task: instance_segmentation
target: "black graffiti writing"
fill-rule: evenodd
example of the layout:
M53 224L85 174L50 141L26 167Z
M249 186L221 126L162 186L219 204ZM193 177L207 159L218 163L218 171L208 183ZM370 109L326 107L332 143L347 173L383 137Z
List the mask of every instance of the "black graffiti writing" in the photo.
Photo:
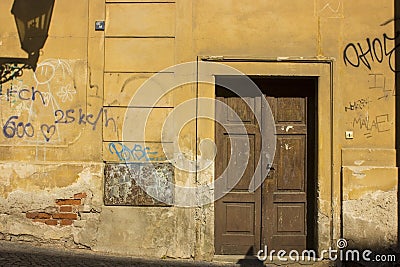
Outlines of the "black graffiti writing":
M359 100L349 102L347 106L345 106L345 110L346 112L350 110L351 111L358 110L362 110L366 108L370 102L368 98L366 99L357 99Z
M361 64L371 70L371 62L375 62L382 63L386 59L388 62L389 67L393 72L397 72L394 65L394 53L400 44L396 45L390 49L389 43L396 40L400 35L398 31L394 37L390 37L385 33L383 34L382 39L378 38L374 38L371 42L371 38L366 38L366 42L362 45L359 41L357 44L353 43L347 44L343 52L343 57L344 63L347 67L348 64L354 67L358 68Z
M364 130L370 131L375 130L379 133L390 131L391 127L390 119L389 114L383 114L375 116L373 119L370 119L368 115L354 118L353 122L353 126L354 128L358 127L359 129Z

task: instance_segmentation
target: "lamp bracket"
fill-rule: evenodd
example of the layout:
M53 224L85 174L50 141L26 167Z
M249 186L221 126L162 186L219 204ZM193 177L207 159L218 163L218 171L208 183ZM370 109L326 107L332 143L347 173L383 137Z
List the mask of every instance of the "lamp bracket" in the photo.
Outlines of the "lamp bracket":
M25 63L1 63L0 66L0 85L23 75L23 70L26 69L34 69L29 65Z

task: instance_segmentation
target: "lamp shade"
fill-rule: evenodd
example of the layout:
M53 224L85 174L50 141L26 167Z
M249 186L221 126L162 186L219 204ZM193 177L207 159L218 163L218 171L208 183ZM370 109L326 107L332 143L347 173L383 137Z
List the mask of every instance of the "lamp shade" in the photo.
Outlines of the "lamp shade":
M48 36L48 32L55 0L15 0L11 12L14 15L17 27L21 45L21 48L30 55L37 53L44 45Z

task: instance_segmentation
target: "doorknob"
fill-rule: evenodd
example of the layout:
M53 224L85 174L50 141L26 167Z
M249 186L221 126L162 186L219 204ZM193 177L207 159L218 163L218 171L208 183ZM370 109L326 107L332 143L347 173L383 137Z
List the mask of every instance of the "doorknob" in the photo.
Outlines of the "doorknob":
M271 162L269 155L266 153L265 155L267 164L266 165L266 169L268 173L267 174L267 178L270 178L271 176L270 174L272 173L270 172L276 169L274 168L272 163Z
M267 174L267 178L272 178L271 176L271 172L275 170L275 167L274 169L273 164L269 163L268 163L266 167L268 173Z
M274 169L273 164L269 163L268 162L266 169L269 170L275 170L275 167Z

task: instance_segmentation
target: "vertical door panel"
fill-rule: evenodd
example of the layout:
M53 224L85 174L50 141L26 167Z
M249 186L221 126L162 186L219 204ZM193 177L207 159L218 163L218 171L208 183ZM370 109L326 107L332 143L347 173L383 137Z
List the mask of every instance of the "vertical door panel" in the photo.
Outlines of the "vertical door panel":
M226 170L227 179L225 191L226 195L215 202L215 254L254 254L260 249L261 225L261 190L259 189L254 192L248 192L254 174L260 176L260 172L255 174L255 171L259 157L261 144L261 139L259 127L254 114L248 104L261 116L261 96L245 96L247 103L241 98L221 88L217 88L217 99L227 105L225 106L216 104L216 119L222 123L223 127L219 124L216 125L216 136L217 150L215 174L217 179ZM232 177L242 172L244 172L237 184ZM245 128L245 134L239 130ZM218 84L224 83L224 81L219 80ZM240 79L240 77L235 77L232 79ZM233 189L228 192L229 187Z
M307 185L307 102L308 98L313 92L312 88L303 88L297 85L294 79L290 85L286 84L285 88L281 88L277 85L272 86L264 90L268 102L271 107L275 119L276 129L276 136L277 140L275 156L273 165L274 169L264 183L263 190L262 243L272 249L278 250L283 249L287 251L294 249L301 251L306 249L307 229Z

